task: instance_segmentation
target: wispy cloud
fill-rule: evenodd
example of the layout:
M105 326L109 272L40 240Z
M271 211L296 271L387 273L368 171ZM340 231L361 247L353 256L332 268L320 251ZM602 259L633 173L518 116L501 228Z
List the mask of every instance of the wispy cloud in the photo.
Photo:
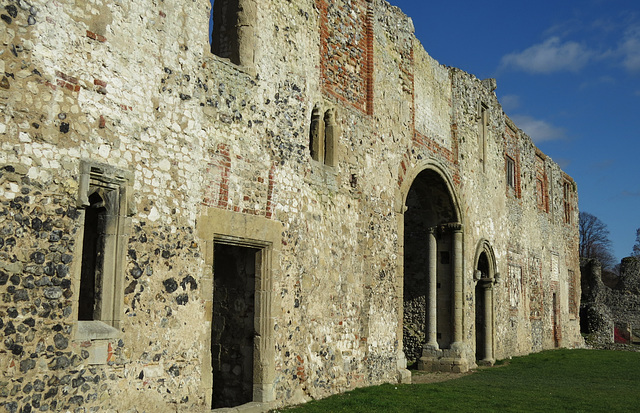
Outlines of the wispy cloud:
M501 60L501 67L510 67L520 69L530 73L538 74L539 73L545 74L562 71L568 71L577 72L587 64L594 54L591 50L579 43L571 41L562 42L559 37L554 36L539 44L534 45L522 51L505 55Z
M520 107L520 97L516 95L504 95L499 99L503 109L506 112L510 112Z
M601 171L608 169L614 165L616 161L612 159L606 159L591 165L591 168Z
M622 65L630 72L640 72L640 26L634 26L627 29L622 40L619 50L622 56Z
M556 163L563 169L567 169L570 165L573 162L569 159L563 158L557 158L559 159L555 159Z
M518 127L524 131L536 143L561 139L566 138L566 131L562 128L556 127L545 121L533 118L533 117L525 115L514 115L510 117Z
M640 191L628 191L624 190L626 191L622 191L621 195L624 197L640 197Z
M587 89L594 86L603 85L613 85L617 83L616 79L612 76L607 75L603 75L598 78L584 82L580 85L580 89Z

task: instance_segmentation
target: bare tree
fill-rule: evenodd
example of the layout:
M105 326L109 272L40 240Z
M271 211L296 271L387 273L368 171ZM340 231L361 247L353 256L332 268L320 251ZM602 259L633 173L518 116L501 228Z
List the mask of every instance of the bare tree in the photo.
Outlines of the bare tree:
M595 258L599 260L604 268L611 268L615 265L616 261L611 249L611 242L609 238L609 231L606 225L598 217L586 212L579 212L580 257L585 258Z
M638 257L640 257L640 229L639 227L636 231L636 238L635 243L632 250L631 256Z

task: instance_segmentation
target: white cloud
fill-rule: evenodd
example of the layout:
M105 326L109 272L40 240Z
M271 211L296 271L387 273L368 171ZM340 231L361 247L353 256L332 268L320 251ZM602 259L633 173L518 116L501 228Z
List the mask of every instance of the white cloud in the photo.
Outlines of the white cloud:
M607 170L611 168L611 167L615 165L616 161L612 159L606 159L599 162L592 164L591 167L596 170L601 171Z
M636 26L628 29L624 36L619 50L623 57L623 66L630 72L640 72L640 27Z
M560 166L561 169L565 170L570 166L572 162L570 159L562 158L557 158L559 159L555 159L556 163Z
M615 85L618 81L612 76L607 75L603 75L595 79L589 79L589 81L584 82L579 86L581 90L587 89L595 86L604 85Z
M570 41L562 42L559 37L552 37L540 44L534 45L518 53L513 53L503 56L500 64L504 67L515 67L531 73L542 73L544 74L561 71L571 71L576 72L586 65L594 53L579 43Z
M545 121L524 115L514 115L510 117L518 128L522 129L536 144L541 142L562 139L566 137L565 130L562 128L556 127Z
M516 95L504 95L499 99L503 109L506 112L510 112L520 107L520 97Z

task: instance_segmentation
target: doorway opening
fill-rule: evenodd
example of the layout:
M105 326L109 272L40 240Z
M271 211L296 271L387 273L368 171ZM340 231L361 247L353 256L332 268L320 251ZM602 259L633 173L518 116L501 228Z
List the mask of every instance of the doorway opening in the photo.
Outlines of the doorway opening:
M554 347L560 347L561 336L559 323L558 316L558 303L557 296L556 292L553 292L552 297L552 309L553 337Z
M224 408L235 407L253 401L254 385L254 352L256 332L255 322L256 316L256 284L259 278L261 250L256 248L234 245L214 243L214 279L211 338L211 354L213 377L213 387L212 408Z
M475 314L476 346L476 360L481 361L485 360L489 361L492 360L492 332L491 291L491 285L493 280L488 257L486 252L482 251L478 257L476 269L476 277L477 281L475 289Z
M480 283L476 283L475 296L476 301L475 316L476 340L476 360L480 360L484 359L486 355L485 340L487 332L485 317L485 306L486 306L484 294L484 286Z
M495 363L494 356L494 320L493 287L498 281L499 275L496 271L495 255L491 246L487 240L481 240L477 247L474 262L475 300L475 356L476 360L479 365L492 365Z
M420 360L426 348L434 351L449 348L454 340L453 327L453 303L454 281L453 276L454 254L454 239L451 224L458 221L453 200L445 180L435 170L425 169L417 175L410 188L406 200L406 211L404 215L404 267L403 290L403 350L409 366Z

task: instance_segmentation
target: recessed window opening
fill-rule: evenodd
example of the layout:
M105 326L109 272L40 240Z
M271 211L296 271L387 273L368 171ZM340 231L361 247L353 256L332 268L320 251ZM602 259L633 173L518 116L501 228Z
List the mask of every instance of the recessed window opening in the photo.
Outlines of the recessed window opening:
M564 181L563 186L563 190L564 212L564 221L567 225L572 223L572 184L568 181Z
M324 118L324 143L325 147L324 156L324 163L329 166L334 166L334 144L336 124L335 119L335 109L330 109L325 111Z
M257 12L257 6L255 0L210 0L212 6L211 11L209 27L211 52L219 57L228 59L236 65L253 66L254 56L254 23Z
M481 102L479 105L479 111L478 115L479 119L479 129L478 140L479 158L483 165L483 169L484 171L486 160L487 144L487 140L489 120L489 116L488 109L487 105Z
M537 203L539 209L545 212L549 212L549 208L548 195L549 197L547 176L545 170L545 161L541 154L536 154L535 160L536 164L536 181Z
M328 166L335 166L336 162L336 155L335 148L337 133L336 112L334 108L327 109L323 112L317 104L312 111L309 138L309 147L311 158Z
M309 146L311 158L316 161L324 161L324 122L322 117L321 119L320 108L316 105L312 111L310 129Z
M135 206L131 198L131 192L133 179L130 173L118 170L107 165L97 164L82 161L80 166L79 187L77 206L83 212L82 225L79 234L82 238L78 240L77 259L80 264L76 268L74 275L77 309L77 319L78 323L77 338L94 337L97 333L102 338L111 337L118 332L123 310L123 283L125 244L130 226L130 217L135 213Z
M212 4L212 13L210 26L212 26L211 37L211 49L212 53L220 57L229 58L234 64L240 64L238 52L239 40L237 28L238 22L238 16L239 0L211 0Z
M104 262L104 236L106 228L106 212L105 203L102 197L96 191L88 197L90 205L85 211L85 216L83 240L80 289L78 311L78 320L100 320L100 288L102 280L102 269Z
M515 162L511 157L507 156L506 159L506 173L507 183L508 187L516 189L515 188Z

